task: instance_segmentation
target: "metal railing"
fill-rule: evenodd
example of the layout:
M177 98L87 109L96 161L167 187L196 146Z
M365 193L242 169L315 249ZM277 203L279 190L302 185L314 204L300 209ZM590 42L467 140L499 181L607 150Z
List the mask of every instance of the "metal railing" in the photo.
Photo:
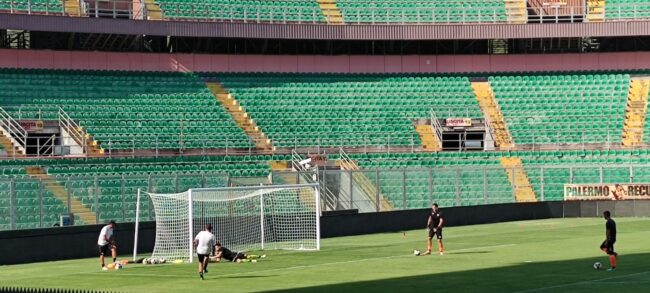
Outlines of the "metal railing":
M59 106L58 117L59 126L64 135L66 134L76 142L81 148L83 153L87 154L88 151L87 146L87 137L84 129L77 123Z
M0 126L5 134L19 150L24 151L27 146L27 131L8 113L0 106Z

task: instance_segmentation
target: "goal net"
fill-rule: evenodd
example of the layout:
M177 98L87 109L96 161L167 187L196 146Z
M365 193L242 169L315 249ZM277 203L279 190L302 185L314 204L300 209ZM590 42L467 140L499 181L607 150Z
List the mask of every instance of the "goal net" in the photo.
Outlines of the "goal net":
M155 216L155 244L152 257L192 262L194 255L194 248L192 242L197 233L204 229L206 224L213 224L213 233L218 241L231 250L237 252L268 249L320 250L320 229L319 222L320 210L318 184L290 185L190 189L184 193L170 194L162 194L139 192L137 208L134 259L137 253L137 245L139 213L139 201L149 197L153 204Z

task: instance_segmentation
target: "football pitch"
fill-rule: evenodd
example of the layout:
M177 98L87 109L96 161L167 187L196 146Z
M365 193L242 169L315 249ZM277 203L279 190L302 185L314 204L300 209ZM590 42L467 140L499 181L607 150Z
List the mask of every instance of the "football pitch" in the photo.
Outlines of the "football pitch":
M218 292L284 291L307 292L562 292L646 292L650 285L650 218L616 218L618 231L616 250L620 253L617 271L593 270L593 262L600 261L606 269L609 265L606 255L598 247L604 239L604 220L599 218L580 218L513 222L445 228L445 255L413 256L413 249L425 250L427 233L424 229L412 231L323 239L321 252L265 251L268 257L256 263L211 263L205 281L200 281L195 264L129 265L119 271L101 271L96 258L6 266L0 266L0 286L36 287L101 290L119 292ZM129 251L131 247L122 247L122 252Z

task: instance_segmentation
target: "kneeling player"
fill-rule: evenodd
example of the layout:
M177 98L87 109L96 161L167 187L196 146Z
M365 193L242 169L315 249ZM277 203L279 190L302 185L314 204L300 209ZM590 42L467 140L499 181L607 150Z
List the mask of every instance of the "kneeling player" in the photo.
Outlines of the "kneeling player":
M263 258L267 255L248 255L242 252L236 253L221 245L218 241L215 246L216 250L215 256L210 258L212 261L219 262L223 259L233 262L249 262L254 259Z

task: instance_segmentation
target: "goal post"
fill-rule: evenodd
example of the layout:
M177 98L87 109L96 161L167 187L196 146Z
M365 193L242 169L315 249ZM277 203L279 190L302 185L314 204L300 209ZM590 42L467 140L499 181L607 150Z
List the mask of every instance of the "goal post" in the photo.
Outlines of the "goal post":
M236 252L269 249L308 250L320 250L320 199L318 183L308 184L207 188L190 189L186 192L171 194L158 194L139 191L136 202L151 199L155 215L155 243L152 257L192 262L194 257L193 241L195 234L204 229L205 224L212 224L215 236L223 245ZM136 226L134 246L134 260L137 254L139 214L136 214ZM139 203L135 210L140 212Z

